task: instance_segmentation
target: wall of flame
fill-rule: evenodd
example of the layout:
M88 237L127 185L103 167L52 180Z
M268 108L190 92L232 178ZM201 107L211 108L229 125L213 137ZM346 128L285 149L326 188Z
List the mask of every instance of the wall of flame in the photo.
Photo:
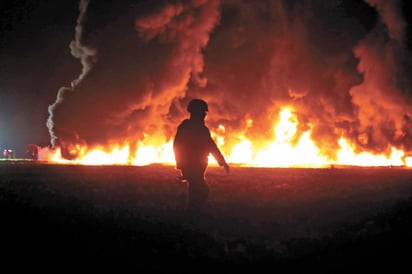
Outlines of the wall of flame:
M206 122L229 162L260 166L322 166L334 164L369 165L411 165L412 148L411 55L407 42L407 22L402 12L403 1L246 1L220 0L164 1L122 1L118 3L105 3L81 0L79 4L79 16L75 30L75 36L70 46L73 56L81 62L83 69L70 87L63 87L57 92L56 101L50 105L48 124L51 140L51 149L43 149L42 157L54 161L69 161L74 163L123 164L141 165L155 162L174 163L171 144L177 125L187 116L186 105L191 98L204 98L209 104L210 111Z

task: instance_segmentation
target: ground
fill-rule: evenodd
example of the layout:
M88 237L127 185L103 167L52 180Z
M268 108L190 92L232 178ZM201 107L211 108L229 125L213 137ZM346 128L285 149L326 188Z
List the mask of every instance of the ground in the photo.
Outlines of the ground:
M208 169L207 176L211 191L207 208L201 216L186 216L183 210L187 186L178 181L178 172L172 166L154 165L142 167L126 166L100 166L54 165L37 162L1 162L0 167L0 202L2 257L6 266L15 270L37 270L45 272L102 271L157 273L209 273L213 271L224 271L248 273L262 270L281 273L345 273L359 270L366 271L388 270L394 272L403 268L411 268L408 262L411 254L408 250L412 240L411 228L412 204L412 168L359 168L349 167L322 169L255 168L232 167L231 174L226 175L222 169L213 166Z

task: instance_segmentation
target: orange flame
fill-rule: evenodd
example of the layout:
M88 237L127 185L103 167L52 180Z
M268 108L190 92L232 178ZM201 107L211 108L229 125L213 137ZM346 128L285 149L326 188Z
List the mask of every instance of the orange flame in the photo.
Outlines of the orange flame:
M333 165L372 166L403 166L412 167L412 156L406 157L403 150L392 147L390 155L365 152L356 153L354 144L343 136L338 141L339 148L334 159L322 154L320 149L311 138L311 129L305 131L296 142L296 135L299 122L297 118L289 108L283 108L279 114L279 120L274 126L274 139L264 148L258 150L254 148L254 142L243 135L238 136L239 142L232 145L230 151L222 151L229 163L247 166L272 167L329 167ZM155 145L149 142L138 141L136 151L131 151L130 144L114 145L109 148L97 147L90 149L83 147L76 147L78 157L74 160L67 160L61 157L60 149L51 150L46 148L41 150L39 154L39 159L57 163L64 163L92 165L134 165L141 166L156 163L161 163L174 166L173 141L171 140L159 145ZM226 142L224 137L225 129L221 124L216 131L212 131L212 136L221 148ZM210 156L210 162L213 166L217 162ZM246 126L250 127L254 122L249 119Z

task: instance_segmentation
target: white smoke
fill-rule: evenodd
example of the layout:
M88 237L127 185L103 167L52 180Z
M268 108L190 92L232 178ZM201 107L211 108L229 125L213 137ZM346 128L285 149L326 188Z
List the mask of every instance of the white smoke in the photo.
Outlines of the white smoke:
M60 105L64 100L66 92L73 92L75 88L89 72L97 60L96 55L96 50L92 47L82 44L83 26L87 19L87 9L90 0L80 0L79 5L79 16L77 20L77 24L75 28L75 38L70 44L71 53L75 58L80 59L82 66L82 71L78 78L72 81L71 87L63 87L59 89L55 102L48 107L49 116L46 124L51 138L51 142L53 149L55 146L55 142L58 137L55 135L54 126L53 114L55 109L57 105Z

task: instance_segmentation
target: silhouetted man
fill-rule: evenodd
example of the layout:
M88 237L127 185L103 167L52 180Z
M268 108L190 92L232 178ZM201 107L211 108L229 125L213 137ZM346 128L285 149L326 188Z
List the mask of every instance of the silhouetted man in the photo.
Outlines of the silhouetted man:
M187 205L187 211L192 212L200 212L207 201L209 192L209 188L205 179L205 172L208 165L208 155L212 154L221 167L222 165L228 174L230 169L218 147L211 137L209 129L205 125L204 121L208 110L208 105L204 100L198 99L192 99L188 105L187 110L190 114L190 118L185 120L178 126L173 145L176 162L176 168L181 170L183 177L189 182Z

